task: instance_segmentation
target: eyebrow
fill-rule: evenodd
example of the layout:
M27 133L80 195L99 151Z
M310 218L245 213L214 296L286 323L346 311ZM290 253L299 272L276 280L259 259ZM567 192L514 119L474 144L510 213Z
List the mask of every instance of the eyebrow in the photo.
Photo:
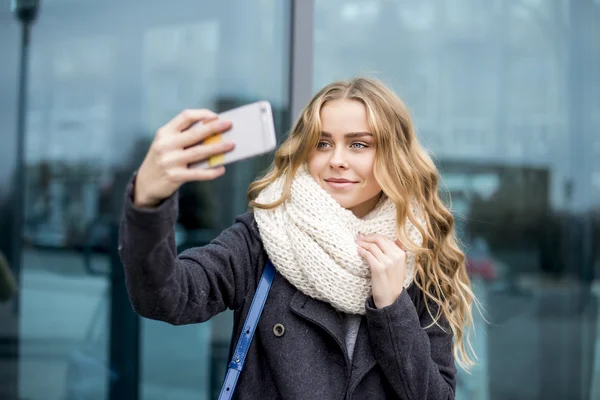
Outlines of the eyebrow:
M367 136L373 136L371 133L367 132L351 132L344 134L345 138L352 138L350 139L357 138ZM328 132L323 131L321 134L322 137L331 138L332 138L332 134Z

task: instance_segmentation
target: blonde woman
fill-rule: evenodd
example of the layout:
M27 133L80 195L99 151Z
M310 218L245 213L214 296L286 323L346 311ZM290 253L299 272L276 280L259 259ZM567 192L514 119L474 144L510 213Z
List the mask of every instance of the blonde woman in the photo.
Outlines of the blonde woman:
M329 84L317 93L305 109L286 140L278 149L271 170L249 187L250 212L243 215L209 245L176 254L174 227L177 214L177 190L183 182L214 179L226 172L223 167L211 170L187 169L189 163L232 150L234 144L195 145L207 137L231 127L208 110L187 110L160 129L128 191L121 231L121 256L125 267L128 288L134 309L142 316L178 325L203 322L228 308L235 311L234 338L239 337L264 267L269 260L275 265L276 274L234 394L243 399L454 399L456 363L468 369L471 364L467 333L472 322L471 311L474 298L465 269L465 257L456 243L453 217L438 196L438 171L417 140L409 113L402 101L379 81L363 78ZM188 130L191 125L202 120L206 122Z

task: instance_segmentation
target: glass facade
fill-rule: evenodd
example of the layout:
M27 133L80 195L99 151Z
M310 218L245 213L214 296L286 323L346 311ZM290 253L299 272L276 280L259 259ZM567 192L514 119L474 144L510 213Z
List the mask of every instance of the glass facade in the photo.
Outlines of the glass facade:
M315 1L314 89L334 79L361 74L373 75L392 85L413 112L421 141L432 152L442 173L443 186L451 193L452 206L466 251L473 283L489 324L477 317L474 346L481 360L471 375L459 373L457 399L600 399L600 310L598 306L600 261L600 34L600 3L592 0L423 0L379 1L319 0Z
M10 326L11 332L0 331L3 347L0 398L30 399L208 399L221 386L233 321L229 312L205 324L177 328L161 322L138 319L131 311L123 283L122 269L115 246L124 188L134 169L138 167L157 129L185 108L208 108L218 112L262 98L272 103L278 134L283 135L289 123L289 62L291 6L288 1L261 0L251 1L202 2L180 1L43 2L32 32L28 76L28 103L26 112L24 217L18 304L2 304L2 327ZM269 158L258 158L229 167L226 176L214 182L184 185L181 192L181 213L177 228L180 248L203 245L247 209L245 188L269 164ZM0 71L2 157L11 158L14 152L19 44L19 25L6 6L1 15L0 49L4 63L11 67ZM3 176L2 195L11 197L10 177ZM10 220L11 206L3 209L3 218Z
M220 389L231 337L231 313L225 313L204 324L177 327L136 317L130 309L116 248L117 228L124 188L134 169L138 167L157 129L184 108L202 107L220 111L262 98L272 102L279 137L286 134L308 87L314 91L334 79L362 74L381 78L395 89L413 112L421 141L435 155L468 257L468 267L486 319L477 316L474 344L480 362L471 374L459 372L457 399L600 399L600 284L600 3L596 0L322 0L130 1L80 2L56 0L42 2L39 19L33 24L28 67L24 166L18 166L17 134L20 28L5 0L0 11L0 175L0 249L18 280L18 295L0 303L0 399L50 400L55 399L210 399ZM178 242L180 249L204 244L246 209L246 186L269 164L269 156L231 165L225 177L210 183L184 185L181 191Z

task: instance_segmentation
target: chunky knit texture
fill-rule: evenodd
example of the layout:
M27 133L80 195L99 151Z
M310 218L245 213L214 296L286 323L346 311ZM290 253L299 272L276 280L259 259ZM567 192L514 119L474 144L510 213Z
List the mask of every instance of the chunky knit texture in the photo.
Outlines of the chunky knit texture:
M304 164L297 172L292 184L290 197L284 203L272 210L255 209L254 213L266 252L280 274L299 290L310 297L330 303L337 310L351 314L365 314L365 301L371 296L370 266L359 255L355 239L358 234L381 234L396 240L396 208L391 200L383 196L373 211L359 219L349 210L345 209L314 180ZM259 194L257 202L263 204L273 203L281 198L285 177L280 177ZM404 287L409 287L414 280L415 254L407 253L407 269ZM406 230L409 240L418 245L422 245L422 235L407 218Z

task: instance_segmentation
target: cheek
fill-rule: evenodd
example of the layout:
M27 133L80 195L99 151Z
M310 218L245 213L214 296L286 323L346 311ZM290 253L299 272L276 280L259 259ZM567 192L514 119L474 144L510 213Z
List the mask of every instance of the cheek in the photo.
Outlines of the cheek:
M356 160L355 167L357 169L364 179L369 180L374 180L374 173L375 157L374 152L373 154L369 154Z
M365 190L370 194L381 192L381 188L375 177L374 172L375 158L374 153L372 156L363 158L356 166L357 169L366 183Z
M322 172L323 166L325 162L323 155L317 152L311 154L308 159L307 164L308 171L310 175L316 178Z
M374 195L380 193L382 190L380 186L374 177L369 184L368 187L368 192L373 194Z

